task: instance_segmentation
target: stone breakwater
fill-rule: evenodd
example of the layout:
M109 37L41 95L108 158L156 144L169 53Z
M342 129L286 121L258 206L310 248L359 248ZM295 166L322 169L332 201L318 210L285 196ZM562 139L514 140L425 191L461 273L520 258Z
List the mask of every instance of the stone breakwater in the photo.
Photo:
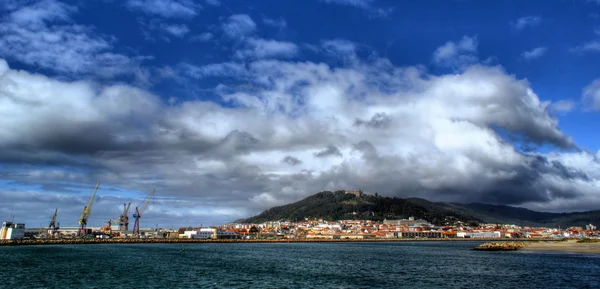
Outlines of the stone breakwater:
M528 245L524 242L492 242L488 243L484 243L472 249L474 250L483 251L511 251L518 250L523 248Z
M229 240L221 239L216 240L212 239L207 240L205 239L142 239L128 238L126 239L38 239L16 240L0 240L0 246L47 245L96 244L137 244L160 243L250 243L323 243L321 242L336 243L365 242L415 242L438 241L474 241L478 242L483 241L492 241L498 239L474 239L452 238L437 239L435 238L395 239L304 239L284 239L262 240L233 239ZM508 241L503 243L522 243L520 242Z

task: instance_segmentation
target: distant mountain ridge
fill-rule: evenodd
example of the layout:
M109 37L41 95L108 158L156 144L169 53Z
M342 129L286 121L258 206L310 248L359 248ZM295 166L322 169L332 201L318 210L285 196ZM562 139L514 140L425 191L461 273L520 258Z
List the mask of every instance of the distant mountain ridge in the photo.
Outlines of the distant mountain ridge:
M268 209L258 215L235 222L258 223L281 220L300 221L309 218L325 219L331 221L347 219L360 219L377 220L406 218L410 216L424 219L438 225L443 225L453 221L510 224L525 226L538 226L557 227L584 226L589 223L600 224L600 210L584 212L564 213L558 213L538 212L522 208L507 206L476 203L466 204L434 202L418 198L402 198L352 193L344 191L322 191L297 202Z

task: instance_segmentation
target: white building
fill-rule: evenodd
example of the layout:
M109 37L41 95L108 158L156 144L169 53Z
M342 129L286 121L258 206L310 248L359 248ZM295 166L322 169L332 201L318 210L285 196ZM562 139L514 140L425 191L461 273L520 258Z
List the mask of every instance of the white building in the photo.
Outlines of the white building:
M180 236L190 239L215 239L217 236L217 229L215 228L201 228L200 230L186 231Z
M234 238L240 236L234 232L223 231L219 231L215 228L201 228L200 230L184 231L184 233L179 236L183 238L194 239L229 239Z
M0 230L0 239L8 240L15 239L22 239L24 238L25 230L25 224L16 223L10 222L3 222L1 227Z
M467 236L471 238L499 238L501 237L501 233L497 231L493 232L473 232L467 233Z
M596 226L592 225L593 224L589 224L587 225L586 226L586 230L588 230L592 231L596 230Z

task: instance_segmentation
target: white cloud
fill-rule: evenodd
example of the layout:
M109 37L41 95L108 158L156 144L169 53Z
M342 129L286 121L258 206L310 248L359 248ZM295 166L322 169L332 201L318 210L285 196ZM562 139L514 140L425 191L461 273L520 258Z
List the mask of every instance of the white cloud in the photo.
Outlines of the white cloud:
M67 5L58 1L47 0L34 3L30 6L19 7L19 5L11 8L15 10L9 14L10 22L25 26L42 28L46 26L46 22L53 21L71 21L70 13L71 14L77 11L76 7Z
M220 6L221 4L219 0L206 0L206 3L209 5L216 6Z
M164 24L160 25L161 29L170 34L176 37L181 38L190 31L188 27L186 25L182 24L181 25L175 24Z
M540 16L526 16L518 19L512 22L511 23L512 26L518 30L521 30L527 27L531 27L539 25L542 21L542 17Z
M547 47L537 47L532 50L523 52L521 55L525 60L529 60L536 59L544 55L547 50Z
M352 6L365 9L369 7L372 3L374 1L370 0L321 0L327 3L342 5Z
M256 25L254 21L248 15L244 14L236 14L238 15L233 15L227 18L227 20L222 23L222 29L225 34L229 37L235 39L239 39L244 37L250 34L253 34L256 29Z
M323 40L321 45L326 52L337 54L350 55L354 55L357 49L357 45L353 42L343 39L332 39L330 40Z
M387 7L388 8L376 7L373 4L374 0L320 0L323 2L329 4L334 4L338 5L354 7L365 10L365 11L369 12L370 16L377 17L387 17L393 12L393 8Z
M191 39L195 41L205 42L210 40L213 39L213 34L208 32L205 32L198 35L192 37Z
M239 63L229 62L199 66L184 62L179 64L178 67L183 73L193 78L197 78L198 79L208 77L213 77L217 76L222 77L242 77L248 73L244 65Z
M572 51L583 53L584 52L600 52L600 41L592 41L585 43L572 49Z
M71 13L77 12L76 8L56 1L46 0L28 6L18 7L0 21L0 56L16 60L25 64L67 75L84 74L94 74L101 77L111 77L124 74L135 74L141 70L139 64L145 57L137 58L112 52L115 39L111 37L95 33L93 27L72 24Z
M296 56L298 53L298 47L294 43L282 41L270 40L263 39L259 38L249 38L246 44L246 48L236 51L236 56L239 58L273 58L271 57L280 58L290 58Z
M184 18L188 19L197 16L196 10L200 7L192 1L188 0L127 0L125 5L129 10L142 12L151 16L156 16L166 18Z
M551 109L556 112L563 113L569 112L573 110L575 108L576 104L574 101L570 100L558 100L560 101L553 102L551 105Z
M180 100L167 104L151 93L124 85L100 86L87 82L67 82L12 69L0 61L0 115L7 116L0 124L0 160L4 163L52 164L52 168L66 173L52 172L51 178L42 177L43 173L11 175L10 179L55 186L59 181L76 179L83 183L98 180L125 190L148 191L154 187L165 196L184 199L194 206L209 202L220 206L229 215L227 208L239 208L245 212L257 212L269 204L293 201L323 189L361 188L389 195L426 197L440 200L526 204L560 210L555 200L598 200L599 176L592 169L579 167L598 164L585 153L580 154L588 163L559 154L523 154L501 136L505 133L522 137L529 142L573 149L574 142L558 128L558 120L548 114L550 104L541 101L527 81L508 74L499 67L472 65L455 74L431 75L419 67L397 67L385 58L350 62L340 68L308 61L296 62L270 59L249 61L245 64L226 63L198 66L182 63L177 69L193 78L225 77L213 92L218 100ZM455 45L461 51L476 52L476 42L466 40ZM65 164L76 168L86 163L86 174L69 174ZM176 214L177 210L169 206L164 214ZM598 206L597 201L588 203L589 207Z
M287 23L285 19L281 18L279 19L263 18L262 20L265 25L273 27L279 29L283 29L287 27Z
M463 37L458 43L449 41L435 50L433 54L433 62L438 65L459 69L471 64L476 63L478 59L476 55L477 51L478 42L476 37L463 36Z
M600 112L600 79L597 79L583 89L582 101L586 107L587 108L593 110L599 110Z

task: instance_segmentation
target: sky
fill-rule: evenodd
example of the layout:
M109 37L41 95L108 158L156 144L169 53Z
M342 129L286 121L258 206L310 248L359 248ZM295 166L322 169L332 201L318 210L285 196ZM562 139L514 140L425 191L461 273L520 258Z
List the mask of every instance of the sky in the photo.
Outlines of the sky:
M60 225L74 227L98 180L101 184L88 224L95 227L119 216L125 202L137 207L154 188L156 193L142 219L142 227L171 227L221 224L260 213L263 209L296 201L323 190L357 189L386 196L424 198L432 201L503 204L550 212L569 212L600 208L600 0L505 1L447 0L405 1L357 0L255 1L227 0L170 0L24 1L4 0L0 7L0 219L24 222L30 227L46 226L57 207Z

